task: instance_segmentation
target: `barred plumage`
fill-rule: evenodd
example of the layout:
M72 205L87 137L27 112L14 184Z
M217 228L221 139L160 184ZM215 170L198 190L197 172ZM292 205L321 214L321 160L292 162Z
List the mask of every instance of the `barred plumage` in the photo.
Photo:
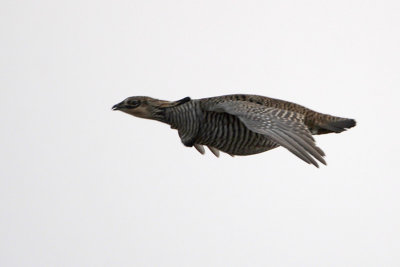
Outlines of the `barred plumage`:
M323 134L334 132L339 133L356 125L356 122L352 119L341 118L316 112L297 104L281 100L255 95L241 95L237 94L193 100L188 97L174 102L164 101L142 96L136 97L129 97L122 102L113 106L113 110L120 110L131 115L143 118L157 120L169 124L173 129L177 129L182 142L186 146L190 147L194 146L201 154L205 154L204 145L208 147L213 154L218 157L220 150L232 155L249 155L263 152L280 146L284 147L304 161L318 167L317 160L326 165L323 151L315 145L315 141L312 135Z

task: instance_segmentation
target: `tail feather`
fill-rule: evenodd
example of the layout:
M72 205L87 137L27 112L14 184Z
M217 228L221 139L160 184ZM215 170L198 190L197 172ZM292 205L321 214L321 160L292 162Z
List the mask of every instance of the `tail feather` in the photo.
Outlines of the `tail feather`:
M345 131L345 130L353 127L356 125L356 121L353 119L340 119L340 120L328 122L324 123L319 125L321 128L332 132L339 133Z
M309 128L312 133L317 135L331 133L340 133L346 130L355 126L357 122L353 119L344 118L318 113L314 113L313 116L309 117Z

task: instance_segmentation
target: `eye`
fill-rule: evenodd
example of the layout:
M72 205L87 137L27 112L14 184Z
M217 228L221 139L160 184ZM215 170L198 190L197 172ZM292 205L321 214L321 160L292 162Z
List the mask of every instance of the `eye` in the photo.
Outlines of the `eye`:
M138 100L129 100L127 103L129 107L130 108L134 108L140 105L140 101Z

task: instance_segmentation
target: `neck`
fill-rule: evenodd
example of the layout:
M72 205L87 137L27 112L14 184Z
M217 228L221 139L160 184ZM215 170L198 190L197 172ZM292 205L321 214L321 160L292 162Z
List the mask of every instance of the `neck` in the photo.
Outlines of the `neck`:
M173 122L171 119L171 114L175 113L177 108L186 103L190 101L191 101L190 97L186 97L177 101L168 101L158 100L156 105L153 106L151 112L151 119L155 120L168 124L172 126Z
M152 115L150 119L158 121L169 124L167 118L166 113L168 108L156 108L152 111Z

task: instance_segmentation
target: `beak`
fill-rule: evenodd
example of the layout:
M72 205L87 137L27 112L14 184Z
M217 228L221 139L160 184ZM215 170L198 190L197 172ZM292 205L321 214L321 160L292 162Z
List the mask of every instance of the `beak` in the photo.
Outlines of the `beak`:
M113 106L112 109L113 110L118 110L122 108L123 106L123 102L122 102L120 103L119 103Z

